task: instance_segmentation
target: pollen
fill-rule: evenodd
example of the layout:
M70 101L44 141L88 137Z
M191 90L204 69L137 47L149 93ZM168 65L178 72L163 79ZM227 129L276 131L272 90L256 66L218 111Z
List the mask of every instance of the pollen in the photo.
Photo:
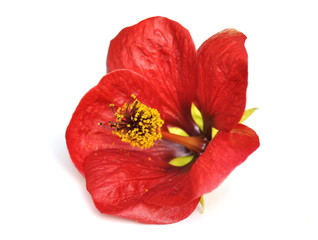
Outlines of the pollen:
M142 149L146 149L152 147L156 141L162 138L161 129L164 122L161 118L158 110L147 106L148 105L143 104L137 99L135 95L131 95L132 99L132 103L125 103L121 108L120 106L114 114L116 121L114 122L110 121L109 124L114 134L120 137L123 142L127 142L134 147L138 147Z

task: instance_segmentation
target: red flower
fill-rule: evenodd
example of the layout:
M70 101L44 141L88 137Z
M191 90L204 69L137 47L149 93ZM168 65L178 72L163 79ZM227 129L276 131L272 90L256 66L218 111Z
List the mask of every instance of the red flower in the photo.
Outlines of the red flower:
M97 208L103 213L120 216L147 223L172 223L184 219L194 211L202 195L213 190L229 175L232 170L246 159L259 145L258 136L253 130L239 123L245 109L247 81L247 55L244 45L246 37L241 33L233 29L227 29L211 37L196 51L189 32L178 23L162 17L155 17L143 21L133 26L124 29L111 41L107 61L108 74L83 97L74 113L66 133L67 145L72 159L76 167L86 177L87 187ZM203 127L196 124L191 114L192 103L202 112ZM192 162L180 167L173 166L170 160L184 156ZM185 131L190 136L182 136L169 133L169 127L176 127ZM212 127L219 130L215 138L211 136Z

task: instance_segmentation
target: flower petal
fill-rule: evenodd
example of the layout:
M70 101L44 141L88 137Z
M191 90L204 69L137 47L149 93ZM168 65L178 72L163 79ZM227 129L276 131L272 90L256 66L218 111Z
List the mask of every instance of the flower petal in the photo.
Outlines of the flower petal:
M134 205L127 209L122 210L115 215L135 220L141 222L151 224L168 224L175 223L184 219L188 217L194 210L198 206L199 199L196 199L191 202L187 204L179 206L161 206L151 205L144 202L140 202Z
M178 169L178 174L171 176L167 181L163 181L159 184L153 187L152 191L147 192L144 197L144 202L151 203L156 205L169 206L177 206L189 203L196 199L201 197L196 195L197 191L192 184L192 180L189 176L189 171L190 167L189 164L182 167L174 167Z
M164 181L155 187L145 195L145 201L155 204L170 206L174 206L187 203L193 199L199 198L204 194L209 192L216 188L230 173L234 168L240 164L254 151L258 148L259 144L258 136L256 134L253 130L243 125L239 124L230 132L224 131L220 131L209 144L201 156L195 160L193 165L189 164L178 169L184 169L178 175L170 178L169 181Z
M244 111L246 102L246 93L248 72L247 71L247 55L244 44L246 38L244 34L233 29L227 29L213 36L205 42L202 45L198 50L198 72L199 76L198 91L198 106L204 116L204 120L208 123L205 131L210 131L212 126L219 130L231 130L239 121Z
M192 39L188 31L178 23L163 17L154 17L142 21L135 25L124 29L111 41L108 53L107 62L107 66L108 72L118 69L130 69L142 75L155 85L156 96L160 101L163 106L167 121L173 125L181 128L185 130L190 134L194 131L190 123L194 123L189 115L191 104L194 100L197 85L196 80L196 50Z
M254 151L259 147L259 139L256 133L251 129L244 125L238 124L234 129L229 132L225 131L220 131L210 143L203 154L197 159L190 172L190 177L192 182L192 186L197 190L197 195L200 196L213 190L239 165Z
M97 208L103 213L134 219L141 222L150 223L156 223L163 224L176 222L185 218L192 213L198 203L199 199L196 199L187 204L173 207L160 206L143 202L143 196L155 186L163 181L167 181L167 179L177 173L167 163L152 155L148 155L140 151L118 150L100 150L89 155L85 162L85 175L87 184L87 188L91 195Z
M131 94L135 94L141 102L151 107L157 108L159 112L163 111L157 101L156 97L153 93L153 86L145 83L146 80L140 75L129 70L119 70L108 74L102 78L100 82L85 95L80 102L73 115L66 132L66 136L67 146L71 157L75 165L82 174L83 172L83 164L84 160L90 153L100 149L119 148L132 148L129 143L122 142L119 137L113 134L111 130L106 129L98 125L99 122L103 122L114 121L113 109L109 107L109 104L114 104L115 108L131 101ZM176 151L169 147L161 147L161 151ZM158 150L156 147L154 150Z

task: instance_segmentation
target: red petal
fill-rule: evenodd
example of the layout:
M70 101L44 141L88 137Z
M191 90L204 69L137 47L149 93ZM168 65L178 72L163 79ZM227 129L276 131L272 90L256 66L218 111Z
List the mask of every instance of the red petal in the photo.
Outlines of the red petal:
M190 172L190 176L194 188L197 189L199 196L205 193L212 191L239 165L254 151L259 147L259 139L256 133L251 129L241 124L240 124L230 131L231 132L220 131L207 147L205 151L199 159L194 164Z
M123 217L130 218L128 219L133 219L140 222L152 224L169 224L177 222L182 220L189 216L194 210L198 204L199 199L195 199L191 203L180 206L160 206L152 205L142 202L140 202L137 204L116 214L117 215Z
M197 191L192 184L192 180L189 175L189 169L187 165L186 167L180 168L178 174L170 177L168 181L164 181L156 186L150 191L145 195L144 199L147 203L151 203L164 206L176 206L184 204L190 202L194 199L200 198L200 196L196 195Z
M198 72L200 81L198 87L198 104L200 109L204 115L204 118L208 125L207 127L210 132L210 123L214 127L220 130L231 130L239 121L245 109L246 98L247 78L248 74L247 69L247 55L244 44L246 38L245 35L233 29L227 29L213 36L205 42L202 45L198 50Z
M124 29L111 41L108 54L107 63L108 72L118 69L130 69L142 75L155 85L156 92L156 96L163 106L167 121L173 125L179 126L191 134L192 129L189 122L192 122L190 111L191 104L194 100L197 83L196 82L196 52L194 44L189 32L178 23L162 17L153 17L145 20L133 26Z
M160 106L157 102L156 96L153 93L153 88L150 84L145 84L145 79L140 75L128 70L119 70L111 73L102 78L98 85L91 89L81 100L73 115L66 132L67 145L72 159L75 165L82 174L83 172L83 164L84 160L90 153L100 149L115 148L130 148L130 145L121 141L119 137L113 134L112 131L97 125L100 122L108 123L108 121L114 121L113 109L109 108L109 104L114 103L116 108L120 106L131 101L131 94L135 94L141 102L151 107L155 107L161 112ZM167 151L171 151L170 147Z
M179 221L183 219L193 212L199 200L196 199L187 204L174 207L164 207L143 202L143 196L155 186L163 181L167 181L167 179L176 174L175 170L170 167L167 163L152 155L148 155L143 152L122 150L103 150L93 153L85 160L85 175L87 183L87 189L91 194L97 208L103 213L125 217L148 223L171 223Z
M177 176L172 177L170 181L164 181L145 195L145 200L154 203L168 206L172 206L189 202L189 199L195 199L213 190L229 175L234 168L240 164L254 151L258 148L259 144L258 136L256 134L253 130L243 125L238 125L230 132L224 131L220 131L216 136L209 144L203 154L196 160L191 169L188 165L183 168L184 171L180 171Z

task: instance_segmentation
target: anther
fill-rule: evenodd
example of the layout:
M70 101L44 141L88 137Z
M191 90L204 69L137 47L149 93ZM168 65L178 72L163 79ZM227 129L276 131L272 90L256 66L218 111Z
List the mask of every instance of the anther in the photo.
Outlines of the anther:
M148 148L153 146L155 141L161 139L162 135L160 130L164 122L160 117L160 113L155 109L142 104L133 93L129 102L118 108L114 114L116 121L109 121L109 125L113 132L115 134L120 137L122 141L130 143L132 146L136 146L143 149ZM113 104L108 105L112 108L114 108Z
M112 128L108 128L110 127L106 125L101 122L100 122L98 123L97 124L97 125L102 126L104 128L108 129L108 130Z

